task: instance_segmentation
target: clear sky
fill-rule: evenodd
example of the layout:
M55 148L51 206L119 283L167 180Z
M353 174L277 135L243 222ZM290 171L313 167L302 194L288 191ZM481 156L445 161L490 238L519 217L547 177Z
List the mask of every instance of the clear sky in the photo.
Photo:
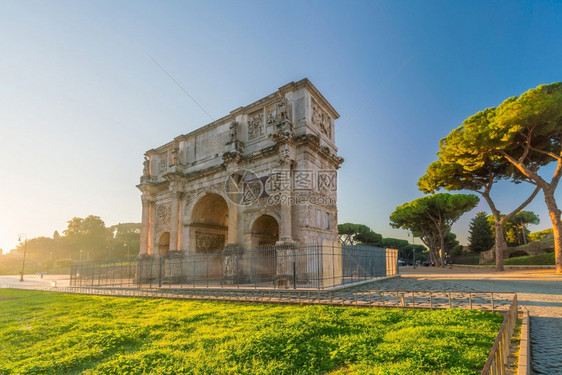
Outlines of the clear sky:
M362 222L387 237L409 238L404 231L390 229L388 217L395 207L423 195L415 185L438 150L438 141L470 115L538 85L562 80L562 2L558 1L336 1L50 1L0 0L0 246L5 252L16 246L19 231L33 237L64 230L73 216L99 215L109 226L120 222L140 222L140 192L135 188L141 174L144 152L211 121L154 63L153 56L215 119L273 92L286 83L308 77L342 116L336 123L336 141L345 162L339 172L339 222ZM493 193L501 210L513 208L532 190L531 186L498 185ZM542 224L529 228L537 231L551 225L541 195L527 208L540 214ZM465 242L468 223L476 211L488 209L483 201L474 211L465 215L452 229Z

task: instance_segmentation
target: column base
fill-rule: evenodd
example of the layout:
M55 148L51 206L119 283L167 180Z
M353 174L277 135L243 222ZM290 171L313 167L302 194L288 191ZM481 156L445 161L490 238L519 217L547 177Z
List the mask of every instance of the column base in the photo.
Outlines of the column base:
M276 243L276 274L274 278L274 288L296 288L296 265L295 242L291 240L282 239Z
M163 258L164 263L163 278L162 283L167 284L179 284L185 282L186 278L183 270L184 262L184 255L181 251L177 250L170 250Z

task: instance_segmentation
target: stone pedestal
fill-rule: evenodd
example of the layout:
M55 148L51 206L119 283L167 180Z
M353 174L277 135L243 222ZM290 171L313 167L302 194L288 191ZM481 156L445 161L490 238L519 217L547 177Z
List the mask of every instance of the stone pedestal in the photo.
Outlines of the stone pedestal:
M321 287L324 288L333 287L342 284L343 272L343 262L342 247L341 243L329 241L323 241L320 254L321 255L322 273L320 276L321 280Z
M144 254L137 257L137 262L135 280L135 284L141 284L148 283L152 282L158 278L158 263L150 256Z
M248 278L244 273L243 261L244 249L238 244L228 244L222 251L223 270L222 275L222 284L231 285L246 282Z
M170 251L164 258L163 282L167 284L171 284L182 283L186 281L185 271L184 273L183 266L185 261L184 254L179 251Z
M296 287L297 276L296 273L296 258L295 251L296 251L294 243L290 242L278 242L276 250L276 255L277 265L276 274L274 280L274 288L285 288Z

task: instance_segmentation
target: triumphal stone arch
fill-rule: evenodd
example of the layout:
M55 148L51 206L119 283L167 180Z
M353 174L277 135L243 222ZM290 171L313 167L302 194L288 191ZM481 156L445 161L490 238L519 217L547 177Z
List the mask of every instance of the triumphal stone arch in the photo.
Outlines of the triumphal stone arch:
M298 244L337 242L337 171L343 159L336 153L334 123L339 116L337 112L307 78L284 86L273 93L248 105L234 110L227 115L190 133L178 136L166 144L146 152L143 173L138 187L142 193L142 221L140 258L166 259L170 266L166 268L166 276L183 277L191 271L181 266L173 267L174 261L189 256L220 256L222 260L208 272L230 276L243 270L231 262L242 261L245 253L253 249L277 247L277 264L271 272L278 275L289 272L281 260L282 249L295 249Z

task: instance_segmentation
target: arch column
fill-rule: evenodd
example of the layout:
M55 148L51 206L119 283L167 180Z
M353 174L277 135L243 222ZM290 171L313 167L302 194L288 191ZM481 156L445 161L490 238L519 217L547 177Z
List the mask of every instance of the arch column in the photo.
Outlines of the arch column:
M228 221L228 246L238 245L238 205L232 202L231 202L229 206Z
M148 255L153 256L158 256L157 245L155 238L155 228L156 218L155 201L151 200L149 203L149 217L148 236L147 249Z
M170 250L174 251L178 251L179 235L179 202L181 197L181 193L177 191L173 191L172 194L171 208L170 227Z
M292 162L289 160L285 160L281 162L282 169L281 194L287 199L281 199L279 231L279 239L278 244L288 244L293 243L292 230L292 209L291 205L292 187Z
M141 197L142 203L142 219L140 239L140 248L139 255L143 256L147 255L148 251L149 243L150 219L150 205L151 201L148 196L147 197L144 193Z
M280 242L283 243L292 242L292 226L291 219L292 213L291 206L289 202L285 203L286 204L281 204L280 213L281 220L280 225ZM287 200L291 199L290 198L290 192L287 193Z

